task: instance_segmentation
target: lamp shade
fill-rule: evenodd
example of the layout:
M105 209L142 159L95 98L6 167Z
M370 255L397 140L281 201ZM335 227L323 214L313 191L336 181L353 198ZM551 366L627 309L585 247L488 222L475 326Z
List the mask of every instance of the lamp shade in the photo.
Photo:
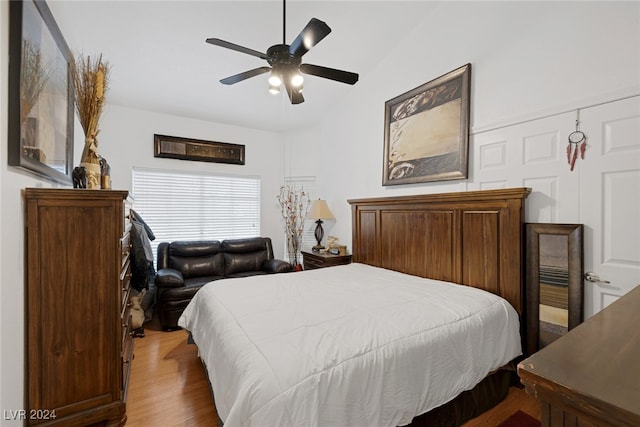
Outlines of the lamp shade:
M327 204L325 200L319 199L312 202L307 215L307 219L335 219L335 218L329 209Z

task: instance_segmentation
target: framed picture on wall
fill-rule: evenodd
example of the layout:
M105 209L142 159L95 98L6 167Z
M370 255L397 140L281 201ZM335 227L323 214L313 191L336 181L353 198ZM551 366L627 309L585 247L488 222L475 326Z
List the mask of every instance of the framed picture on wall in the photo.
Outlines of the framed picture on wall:
M72 55L45 1L39 0L9 1L10 18L9 23L9 55L8 130L8 165L24 168L47 179L71 185L73 154L74 97L71 70Z
M385 121L383 185L390 185L461 179L467 178L468 162L471 64L467 64L390 100L385 103Z

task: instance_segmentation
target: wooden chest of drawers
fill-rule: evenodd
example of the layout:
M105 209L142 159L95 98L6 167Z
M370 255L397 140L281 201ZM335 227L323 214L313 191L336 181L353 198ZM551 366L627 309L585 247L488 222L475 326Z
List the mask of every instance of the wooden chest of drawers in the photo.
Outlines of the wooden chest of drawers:
M130 222L127 218L127 191L29 188L25 190L27 217L26 243L27 357L27 413L33 410L44 415L28 420L28 425L123 425L126 419L125 403L133 346L130 333L129 295L130 291Z
M541 401L542 427L640 427L640 328L640 284L628 293L554 342L518 364L518 373L527 391Z

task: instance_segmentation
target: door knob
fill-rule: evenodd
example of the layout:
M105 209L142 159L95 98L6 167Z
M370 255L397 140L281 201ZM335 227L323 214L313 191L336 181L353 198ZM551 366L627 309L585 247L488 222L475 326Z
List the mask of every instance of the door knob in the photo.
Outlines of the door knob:
M611 281L601 279L598 274L591 272L587 272L584 276L585 280L595 283L602 283L609 284L610 282Z

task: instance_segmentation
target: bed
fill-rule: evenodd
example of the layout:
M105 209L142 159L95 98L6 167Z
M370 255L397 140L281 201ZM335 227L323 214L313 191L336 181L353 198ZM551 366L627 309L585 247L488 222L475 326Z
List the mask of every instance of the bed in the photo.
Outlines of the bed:
M523 317L522 230L524 200L531 190L521 188L444 194L351 200L353 224L353 264L297 273L221 281L201 289L180 318L179 325L191 332L209 376L219 416L226 426L346 426L457 425L493 405L505 395L509 384L502 368L522 354Z

